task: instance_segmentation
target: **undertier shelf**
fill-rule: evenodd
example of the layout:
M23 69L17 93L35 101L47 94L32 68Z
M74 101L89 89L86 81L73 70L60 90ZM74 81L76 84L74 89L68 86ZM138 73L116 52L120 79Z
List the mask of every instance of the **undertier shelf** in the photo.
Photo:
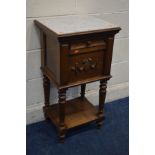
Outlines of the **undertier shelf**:
M94 106L85 98L78 97L78 98L73 99L66 102L65 117L65 124L67 128L68 129L85 124L93 121L98 119L97 114L98 111L96 107ZM53 123L58 127L59 125L59 104L54 104L47 107L45 107L44 110L49 118L50 118Z

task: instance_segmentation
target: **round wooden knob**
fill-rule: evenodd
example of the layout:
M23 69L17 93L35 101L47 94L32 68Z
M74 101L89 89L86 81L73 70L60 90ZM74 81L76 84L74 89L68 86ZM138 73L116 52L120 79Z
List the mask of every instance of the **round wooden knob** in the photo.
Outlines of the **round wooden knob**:
M91 41L87 41L87 46L90 46L91 45Z

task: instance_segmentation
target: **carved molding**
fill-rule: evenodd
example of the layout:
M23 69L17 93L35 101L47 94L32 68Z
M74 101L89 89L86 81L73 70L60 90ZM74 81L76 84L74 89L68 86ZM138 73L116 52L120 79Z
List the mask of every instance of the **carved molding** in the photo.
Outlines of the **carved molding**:
M75 63L75 65L71 67L71 70L76 73L85 72L86 72L90 70L96 69L97 63L97 62L93 60L93 59L89 57L90 58L84 58L84 59L80 61Z
M50 81L47 76L43 75L43 82L44 92L45 106L49 106L50 103L49 102L50 88Z

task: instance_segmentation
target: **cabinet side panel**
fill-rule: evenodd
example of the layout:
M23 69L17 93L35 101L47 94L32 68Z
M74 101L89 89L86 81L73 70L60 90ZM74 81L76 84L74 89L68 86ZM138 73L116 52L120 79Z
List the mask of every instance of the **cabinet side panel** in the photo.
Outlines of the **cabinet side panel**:
M60 55L60 65L61 65L60 69L60 73L61 85L66 84L69 82L68 75L68 70L69 66L68 61L68 56L66 54L68 53L69 49L69 44L61 44L60 46L61 50Z
M104 75L110 75L111 67L112 57L113 53L113 49L114 37L108 37L107 41L107 45L108 47L106 53L105 51L104 64Z
M60 81L60 75L59 70L60 72L60 50L59 43L57 39L57 37L51 35L47 35L46 44L46 66L50 71L55 79L54 79L59 85Z

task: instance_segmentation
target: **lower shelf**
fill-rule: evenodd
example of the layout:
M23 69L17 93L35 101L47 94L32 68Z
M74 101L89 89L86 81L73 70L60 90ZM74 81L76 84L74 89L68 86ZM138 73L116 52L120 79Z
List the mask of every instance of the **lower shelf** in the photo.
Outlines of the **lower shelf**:
M85 124L93 121L98 119L97 114L98 111L95 106L94 106L85 98L83 99L79 97L72 100L67 101L66 103L65 120L65 124L67 128L68 129ZM51 105L48 107L44 107L44 110L47 115L56 126L59 127L59 104L53 104L55 105Z

